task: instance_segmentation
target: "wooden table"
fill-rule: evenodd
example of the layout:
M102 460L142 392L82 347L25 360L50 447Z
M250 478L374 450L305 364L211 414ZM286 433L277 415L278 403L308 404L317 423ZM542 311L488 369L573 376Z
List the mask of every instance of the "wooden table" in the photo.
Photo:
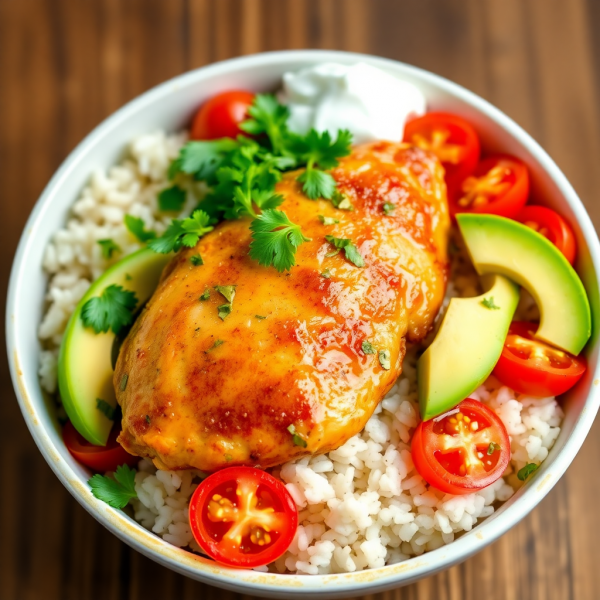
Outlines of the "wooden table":
M289 48L331 48L367 52L412 63L460 83L497 105L533 135L550 153L574 185L598 226L600 222L600 206L596 196L600 186L600 35L600 1L591 0L0 0L0 237L2 298L6 287L13 253L28 213L55 169L86 133L117 108L146 89L183 71L242 54ZM157 565L121 543L79 507L51 472L31 440L17 406L5 361L0 364L2 472L0 502L0 599L78 600L236 598L240 596L191 581ZM600 423L595 426L569 472L531 515L497 542L463 564L409 587L376 596L385 599L494 600L594 600L600 597L599 539L600 533L600 479L596 459L600 457Z

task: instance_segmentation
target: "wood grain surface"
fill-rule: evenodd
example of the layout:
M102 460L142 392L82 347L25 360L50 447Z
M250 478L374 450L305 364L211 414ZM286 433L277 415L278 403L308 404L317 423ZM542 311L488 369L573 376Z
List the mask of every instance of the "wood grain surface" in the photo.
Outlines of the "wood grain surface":
M13 254L28 213L56 168L72 149L99 122L130 99L165 79L215 61L259 51L292 48L329 48L366 52L408 62L456 81L494 103L531 133L547 150L575 186L596 224L600 226L600 97L600 2L596 0L0 0L0 282L4 299ZM0 486L0 600L74 600L233 599L241 596L194 582L157 565L121 543L79 507L50 471L29 435L17 405L4 359L0 364L0 440L3 471ZM376 596L388 600L594 600L600 597L599 539L600 533L600 476L596 462L600 455L600 423L596 424L571 468L539 507L503 538L463 564L411 586Z

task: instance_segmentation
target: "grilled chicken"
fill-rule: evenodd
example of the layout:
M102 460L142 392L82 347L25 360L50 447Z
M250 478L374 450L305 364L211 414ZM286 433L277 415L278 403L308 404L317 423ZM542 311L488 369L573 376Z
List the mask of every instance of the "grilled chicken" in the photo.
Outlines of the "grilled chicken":
M352 203L354 211L337 210L330 201L307 199L296 180L298 173L287 174L276 190L286 198L281 207L311 241L302 244L296 254L297 266L284 273L260 265L247 255L251 240L248 219L221 223L194 248L180 251L167 267L158 288L134 325L121 350L114 377L116 393L123 412L122 431L119 440L128 452L152 459L159 469L197 468L208 472L230 465L274 466L301 456L333 450L360 431L401 372L407 341L417 342L429 332L443 300L447 276L447 241L449 222L442 166L432 154L408 145L379 142L358 147L332 172L340 189ZM364 258L365 266L359 269L325 240L325 235L351 239ZM214 286L236 286L231 313L222 320L217 309L228 301ZM194 266L189 257L200 252L205 265ZM333 217L340 223L324 226L318 215ZM121 390L119 384L127 373L127 389Z

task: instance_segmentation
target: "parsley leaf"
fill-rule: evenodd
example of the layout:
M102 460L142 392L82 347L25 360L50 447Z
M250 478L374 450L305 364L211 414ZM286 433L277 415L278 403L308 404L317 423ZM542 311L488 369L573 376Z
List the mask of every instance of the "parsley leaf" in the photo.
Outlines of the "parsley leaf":
M396 206L395 204L387 202L386 201L383 205L383 211L386 216L389 216L395 212Z
M157 237L155 232L151 230L146 230L144 221L140 218L128 214L124 216L124 220L126 227L140 242L145 243Z
M92 490L93 495L106 503L110 506L117 509L124 508L132 498L137 498L137 494L135 488L135 473L137 472L126 465L122 465L116 468L114 475L114 479L104 475L96 474L87 481Z
M363 340L361 347L364 354L376 354L376 350L375 348L369 341L365 340L364 342Z
M490 442L490 443L487 450L487 455L490 455L497 451L501 450L501 446L498 444L494 442Z
M158 203L160 211L181 211L186 199L186 192L177 186L176 185L169 188L167 188L161 191L158 196Z
M296 431L295 427L292 423L287 429L292 436L293 445L298 446L305 448L307 447L307 443L306 440L301 437Z
M325 198L330 199L335 191L336 187L336 183L334 179L330 174L313 168L309 169L307 168L297 179L298 182L303 183L303 191L309 199Z
M539 465L534 463L529 463L519 470L517 476L520 481L524 481L534 472L539 468Z
M391 366L390 358L391 359L390 351L386 349L387 350L380 350L378 354L378 356L380 364L384 370L390 370Z
M340 210L353 211L354 207L346 195L336 190L332 196L331 201L335 208Z
M115 251L116 252L122 252L121 248L111 239L102 239L97 241L101 248L101 252L104 259L111 259Z
M299 226L291 222L284 212L273 209L266 209L260 216L253 220L250 226L252 233L252 241L250 247L250 256L264 266L273 266L280 272L288 270L295 265L295 251L304 242L311 240L303 235Z
M190 257L190 262L191 262L193 266L202 266L204 263L202 258L200 254L195 254Z
M106 333L110 329L117 335L121 329L133 322L133 312L137 304L137 298L134 292L127 290L120 286L114 284L107 287L100 296L96 296L89 299L83 306L81 312L81 318L85 327L92 328L96 334L102 332Z
M354 245L350 239L340 238L328 235L324 238L336 248L338 252L343 249L346 257L348 260L358 267L364 267L365 263L363 258L359 252L357 247Z
M322 215L318 215L319 219L323 224L327 226L337 224L340 222L339 220L331 217L327 217Z
M115 408L113 407L104 400L97 397L96 402L96 407L105 417L111 421L114 421L115 413Z
M149 247L156 252L165 254L174 251L178 251L182 246L191 247L195 247L201 237L215 228L209 224L211 220L208 214L201 210L195 210L191 217L182 220L176 219L172 221L163 235L149 242Z
M494 300L493 296L488 297L490 298L484 298L481 302L482 305L488 309L493 310L498 310L502 307L497 306L494 302Z

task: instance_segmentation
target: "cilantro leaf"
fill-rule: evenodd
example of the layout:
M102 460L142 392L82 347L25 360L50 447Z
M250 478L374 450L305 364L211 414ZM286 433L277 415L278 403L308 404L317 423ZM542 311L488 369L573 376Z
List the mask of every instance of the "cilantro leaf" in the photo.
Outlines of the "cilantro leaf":
M210 297L210 290L207 288L199 298L200 301L205 301L209 299Z
M339 224L340 220L331 217L327 217L322 215L318 215L319 219L321 223L327 226L337 224Z
M364 267L365 265L364 259L350 239L340 238L328 235L324 238L336 248L338 252L343 249L346 257L348 260L358 267Z
M114 421L115 415L115 408L113 407L103 399L97 398L96 401L96 407L108 420Z
M498 310L502 307L497 306L494 302L494 300L493 296L488 297L490 298L484 298L481 302L482 305L488 309L493 310Z
M137 472L126 465L122 465L116 468L114 475L114 479L98 474L91 477L88 481L94 496L114 508L120 509L125 507L131 499L137 498L137 494L135 488L135 473Z
M144 221L140 218L128 214L124 216L124 220L126 227L140 242L145 243L157 237L155 232L151 230L146 230Z
M361 347L364 354L376 354L376 350L375 348L369 341L365 340L364 342L363 340Z
M218 312L218 316L221 320L225 320L225 318L231 314L232 308L232 304L228 303L227 303L217 307Z
M169 172L171 180L177 172L181 172L194 175L196 179L214 182L215 175L217 170L223 163L228 153L232 152L239 147L239 142L230 138L221 138L221 139L206 141L190 141L181 148L179 157L177 158Z
M208 214L201 210L195 210L191 217L182 220L176 219L173 220L163 235L150 241L148 245L153 250L158 253L167 253L180 250L181 246L194 247L202 236L214 229L213 225L209 225L211 220Z
M228 301L228 303L232 304L235 296L236 290L237 285L227 285L223 286L221 285L217 285L213 287L217 291Z
M386 202L383 205L383 211L386 216L389 216L393 214L396 208L396 205L392 203Z
M89 299L83 306L81 312L81 318L85 327L92 328L96 334L102 332L106 333L110 329L117 335L121 329L133 322L133 312L137 304L137 298L134 292L127 290L120 286L114 284L107 287L100 296L96 296Z
M301 437L296 431L294 424L291 424L287 429L290 434L292 434L292 437L293 445L298 446L305 448L307 447L307 443L306 440Z
M101 248L101 252L104 259L111 259L115 251L116 252L122 252L121 248L111 239L102 239L97 241Z
M190 257L190 262L191 262L193 266L202 266L204 263L202 258L200 254L195 254Z
M333 195L336 189L336 183L333 177L328 173L312 168L307 168L297 179L298 182L303 183L303 190L307 197L311 199L325 198L330 199Z
M336 188L336 190L332 196L331 201L335 208L340 210L353 211L354 207L346 195L340 192Z
M186 192L177 186L173 186L163 190L159 193L158 198L159 209L162 211L179 211L182 209L186 199Z
M330 279L331 275L331 273L329 269L328 268L324 270L326 271L321 272L321 276L326 279Z
M299 226L291 222L284 212L273 209L265 209L260 216L253 220L250 226L252 233L252 241L250 247L250 256L264 266L273 266L280 272L288 270L295 265L295 253L298 247L304 242L311 240L303 235Z
M391 366L391 355L389 350L385 349L386 350L380 350L378 354L378 356L380 364L384 370L390 370Z
M206 354L217 348L224 343L224 341L219 339L217 339L213 344L211 347L204 351Z
M520 481L524 481L534 472L539 468L539 465L534 463L529 463L522 468L518 471L517 476Z
M501 446L498 444L494 442L490 442L490 443L487 450L487 455L492 455L495 451L499 450L497 451L501 450Z

